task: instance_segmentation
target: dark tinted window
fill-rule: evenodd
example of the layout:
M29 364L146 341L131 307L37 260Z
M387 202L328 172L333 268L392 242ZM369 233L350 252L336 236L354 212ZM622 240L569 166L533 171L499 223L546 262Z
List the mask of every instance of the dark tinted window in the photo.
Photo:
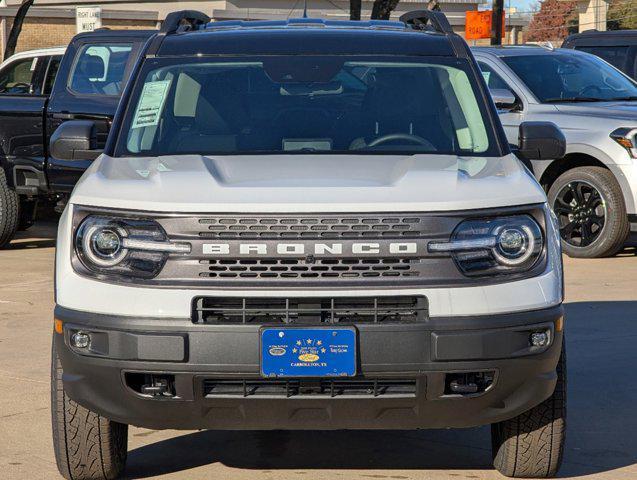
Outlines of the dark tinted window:
M319 152L323 153L356 152L476 154L494 155L495 146L482 103L475 91L476 85L467 61L440 57L356 57L332 55L328 56L269 56L254 58L231 57L215 59L172 59L148 61L133 94L121 139L124 154L157 155L284 152L288 153Z
M51 57L46 74L44 86L44 94L47 95L52 92L54 82L58 72L62 56L55 56Z
M614 68L593 55L556 52L538 55L523 55L502 57L504 61L526 85L540 101L549 103L574 101L607 101L637 98L637 83L630 79Z
M6 67L0 73L0 94L27 95L39 93L37 86L34 84L36 68L41 60L38 56L14 61Z
M629 48L628 46L581 46L575 48L577 49L595 55L603 59L612 65L626 73L631 73L626 70L627 64L627 60Z
M76 59L72 74L69 80L69 86L74 93L84 94L110 95L116 96L121 94L126 67L132 48L132 44L100 44L98 45L87 45L82 48Z
M484 78L490 90L497 89L504 89L511 90L508 84L503 80L501 76L497 73L487 64L483 62L477 62L482 72Z

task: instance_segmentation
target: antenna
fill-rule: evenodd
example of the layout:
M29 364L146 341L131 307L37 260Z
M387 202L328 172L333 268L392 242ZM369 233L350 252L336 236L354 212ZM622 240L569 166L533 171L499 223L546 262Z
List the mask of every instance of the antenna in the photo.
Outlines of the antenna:
M307 13L307 0L304 0L304 5L303 18L308 18Z

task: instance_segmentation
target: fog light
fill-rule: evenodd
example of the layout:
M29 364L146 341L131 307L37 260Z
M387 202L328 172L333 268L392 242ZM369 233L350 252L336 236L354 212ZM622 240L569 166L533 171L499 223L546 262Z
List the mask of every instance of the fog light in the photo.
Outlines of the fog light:
M90 335L86 333L82 332L78 332L73 334L71 338L71 343L73 347L79 348L83 349L88 347L90 343Z
M547 330L546 332L536 332L531 334L530 338L530 342L533 347L545 347L549 345L550 341L550 334Z

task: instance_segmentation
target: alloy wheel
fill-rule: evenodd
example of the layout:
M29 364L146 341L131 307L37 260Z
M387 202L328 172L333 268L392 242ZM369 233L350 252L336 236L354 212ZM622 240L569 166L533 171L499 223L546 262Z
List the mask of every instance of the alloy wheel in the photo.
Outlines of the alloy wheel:
M606 220L607 210L605 201L598 189L589 183L582 181L573 181L564 186L559 192L554 202L553 209L559 221L561 239L574 247L585 247L590 245L598 239L604 227Z

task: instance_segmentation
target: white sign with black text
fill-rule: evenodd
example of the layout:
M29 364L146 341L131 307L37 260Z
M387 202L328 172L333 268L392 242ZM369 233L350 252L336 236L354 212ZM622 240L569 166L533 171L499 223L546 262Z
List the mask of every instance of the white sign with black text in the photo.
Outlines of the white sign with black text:
M76 7L76 29L77 33L88 32L94 31L102 26L101 17L101 7L89 6L91 7Z

